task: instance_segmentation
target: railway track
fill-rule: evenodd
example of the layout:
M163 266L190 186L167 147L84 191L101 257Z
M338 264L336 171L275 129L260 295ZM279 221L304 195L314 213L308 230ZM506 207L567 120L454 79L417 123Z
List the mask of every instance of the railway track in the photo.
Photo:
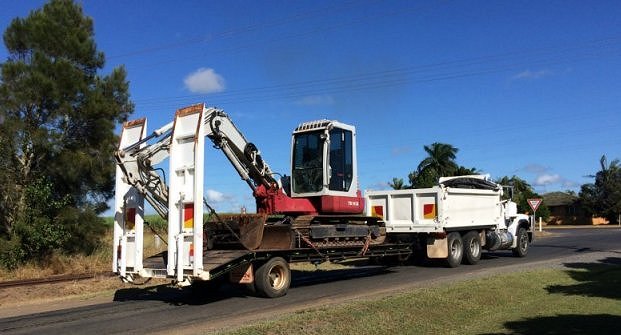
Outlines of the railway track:
M52 276L45 278L28 279L22 280L0 281L0 288L16 287L23 286L31 286L45 284L64 282L76 281L81 280L92 279L98 277L112 277L114 274L111 272L101 272L97 273L88 273L72 275L64 275Z

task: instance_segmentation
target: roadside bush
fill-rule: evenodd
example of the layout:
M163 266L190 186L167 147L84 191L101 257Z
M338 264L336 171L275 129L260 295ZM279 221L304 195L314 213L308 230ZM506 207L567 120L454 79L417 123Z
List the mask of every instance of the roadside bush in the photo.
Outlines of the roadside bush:
M0 266L9 270L13 270L26 261L26 255L22 247L21 242L18 238L9 240L5 239L0 239Z
M68 207L63 209L56 219L57 223L68 233L68 238L63 242L62 249L65 253L72 254L81 254L88 255L93 253L97 248L101 246L101 238L104 234L106 230L105 221L104 219L96 215L94 211L90 210L81 210L76 208Z
M53 193L52 183L45 179L41 179L25 188L27 210L22 212L17 222L8 236L4 236L0 250L0 266L9 269L13 269L28 261L33 261L40 264L47 262L54 254L70 254L81 253L87 255L93 252L100 244L100 238L105 230L103 219L98 217L93 210L68 207L69 198L56 199Z

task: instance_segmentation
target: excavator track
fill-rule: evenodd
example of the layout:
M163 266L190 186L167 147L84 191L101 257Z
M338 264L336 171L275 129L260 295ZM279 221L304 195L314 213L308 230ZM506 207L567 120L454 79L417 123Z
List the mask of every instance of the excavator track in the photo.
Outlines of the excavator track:
M383 221L376 217L335 215L301 216L294 218L285 218L274 221L261 214L242 214L240 215L224 215L219 217L219 221L206 222L205 226L206 248L261 250L286 250L294 248L352 247L374 245L383 243L386 237L386 232Z
M375 217L358 216L328 215L320 215L318 216L311 216L297 217L292 226L292 227L309 241L316 247L345 247L381 244L385 240L386 232L383 221ZM302 243L299 247L305 247Z

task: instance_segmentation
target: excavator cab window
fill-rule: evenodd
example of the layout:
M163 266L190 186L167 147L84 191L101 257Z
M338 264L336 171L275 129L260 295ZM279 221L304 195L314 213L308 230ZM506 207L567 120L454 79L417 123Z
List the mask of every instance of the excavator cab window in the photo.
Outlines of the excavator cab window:
M307 193L320 192L323 187L323 146L324 140L322 131L305 133L296 135L294 143L292 175L292 184L293 192L298 193Z
M353 177L352 150L352 132L338 128L335 128L330 131L330 153L329 151L330 172L329 189L336 191L348 191L351 185Z

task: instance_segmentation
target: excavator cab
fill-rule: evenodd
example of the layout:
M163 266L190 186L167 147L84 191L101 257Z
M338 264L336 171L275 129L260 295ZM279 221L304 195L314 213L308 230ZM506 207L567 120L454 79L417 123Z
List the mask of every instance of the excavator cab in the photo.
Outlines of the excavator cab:
M335 121L324 120L301 123L294 131L292 140L291 181L291 197L302 197L325 196L356 197L358 192L356 157L355 127Z

